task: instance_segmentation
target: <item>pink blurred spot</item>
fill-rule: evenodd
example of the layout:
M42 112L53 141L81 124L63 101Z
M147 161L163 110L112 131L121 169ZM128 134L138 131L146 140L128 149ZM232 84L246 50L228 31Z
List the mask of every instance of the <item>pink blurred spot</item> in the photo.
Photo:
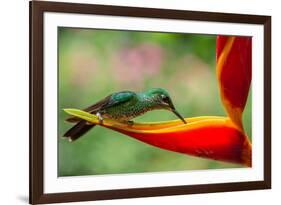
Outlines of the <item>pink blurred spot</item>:
M122 49L118 54L114 56L113 60L113 64L114 68L113 69L114 75L117 80L126 84L132 84L136 86L136 87L140 86L145 79L152 77L156 75L160 72L161 67L164 57L164 52L161 47L153 44L142 44L135 47Z

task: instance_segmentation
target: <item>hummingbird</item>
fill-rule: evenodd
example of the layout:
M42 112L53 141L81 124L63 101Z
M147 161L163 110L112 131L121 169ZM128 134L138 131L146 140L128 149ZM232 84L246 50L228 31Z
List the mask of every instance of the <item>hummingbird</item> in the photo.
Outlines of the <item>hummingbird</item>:
M110 95L90 106L84 109L84 111L94 114L98 117L100 125L102 123L104 118L112 119L122 123L125 123L129 125L134 125L132 119L145 113L149 111L162 109L167 110L172 112L186 124L185 119L177 112L169 94L165 89L161 88L153 88L143 92L138 93L130 91L123 91L114 93ZM64 135L70 141L75 141L96 125L88 122L77 117L71 117L66 119L67 122L76 123L73 127L68 130Z

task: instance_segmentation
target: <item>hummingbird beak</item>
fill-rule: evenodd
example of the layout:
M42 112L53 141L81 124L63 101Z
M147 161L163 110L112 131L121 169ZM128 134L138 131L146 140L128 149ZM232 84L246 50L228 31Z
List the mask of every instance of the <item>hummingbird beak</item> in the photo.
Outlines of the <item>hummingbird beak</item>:
M187 124L184 118L174 109L170 110L179 118L185 123L183 124Z
M166 107L166 109L170 110L172 112L179 118L185 123L183 124L187 124L184 118L176 111L175 107L170 99L169 103L164 102L164 104L162 101L162 105Z

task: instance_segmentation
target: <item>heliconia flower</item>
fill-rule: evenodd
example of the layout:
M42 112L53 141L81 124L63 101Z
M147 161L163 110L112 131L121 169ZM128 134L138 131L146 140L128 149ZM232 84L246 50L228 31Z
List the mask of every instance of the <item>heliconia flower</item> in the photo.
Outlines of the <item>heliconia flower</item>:
M167 150L199 157L241 164L247 166L251 166L251 144L243 128L242 121L242 113L246 103L251 80L251 38L247 37L235 37L219 36L217 39L217 75L219 82L219 87L222 101L228 114L228 117L208 116L203 116L191 118L186 118L187 124L182 123L180 120L175 120L163 122L145 123L135 123L131 126L108 119L104 119L103 123L100 125L114 130L151 145ZM88 113L77 109L64 109L67 113L95 124L100 124L97 116Z

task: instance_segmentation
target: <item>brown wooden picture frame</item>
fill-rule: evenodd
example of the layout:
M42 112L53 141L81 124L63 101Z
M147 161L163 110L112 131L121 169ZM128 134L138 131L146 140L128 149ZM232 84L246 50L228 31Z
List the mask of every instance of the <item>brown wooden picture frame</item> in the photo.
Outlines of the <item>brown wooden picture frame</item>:
M96 5L86 4L66 3L31 1L30 4L30 98L30 195L30 204L65 202L112 199L174 195L233 191L261 189L271 189L271 17L267 16L232 14L205 12L160 9ZM60 193L45 194L43 188L43 175L43 142L43 99L44 95L43 88L44 74L43 69L43 26L44 22L43 16L44 12L57 12L68 13L91 14L117 16L140 17L175 19L217 22L256 24L263 25L264 31L264 180L258 181L213 184L191 185L162 187L140 188L113 190Z

